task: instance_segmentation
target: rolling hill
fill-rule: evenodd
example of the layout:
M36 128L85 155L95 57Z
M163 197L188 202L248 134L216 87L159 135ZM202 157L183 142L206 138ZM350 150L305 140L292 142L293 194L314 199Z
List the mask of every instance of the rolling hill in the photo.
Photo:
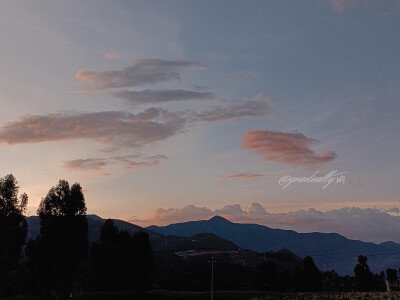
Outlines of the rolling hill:
M149 239L153 249L154 255L154 259L159 263L173 266L186 265L206 265L211 256L215 257L221 263L242 266L255 266L264 261L274 261L279 270L291 272L297 267L301 265L302 260L287 249L273 253L262 254L252 250L244 250L231 241L220 237L212 233L199 233L187 236L167 235L120 220L113 220L119 230L125 230L132 234L138 231L146 231L149 235ZM88 215L88 239L90 244L100 241L100 228L106 220L94 215ZM34 239L39 235L40 229L40 219L36 216L27 217L28 227L28 233L27 240Z
M265 226L254 224L245 224L233 223L221 217L217 216L209 220L188 222L168 225L163 227L151 226L146 229L168 235L182 236L189 237L199 233L211 233L233 242L243 249L248 249L260 252L269 251L277 251L283 248L289 249L299 256L302 257L309 255L313 257L316 264L322 270L329 270L333 269L341 275L352 275L354 267L357 262L358 255L362 254L368 256L368 263L372 271L377 273L390 267L398 269L400 265L400 245L393 242L388 242L377 244L348 239L336 233L299 233L289 230L273 229Z

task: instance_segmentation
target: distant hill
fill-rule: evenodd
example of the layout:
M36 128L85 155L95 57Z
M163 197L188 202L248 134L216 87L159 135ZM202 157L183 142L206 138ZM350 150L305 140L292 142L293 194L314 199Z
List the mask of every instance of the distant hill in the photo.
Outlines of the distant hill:
M189 265L206 265L212 255L221 264L232 264L240 266L255 266L264 261L274 261L280 271L284 271L293 272L295 268L301 265L302 260L297 256L287 249L272 253L262 254L252 250L244 250L231 241L220 237L212 233L198 233L191 236L187 236L167 235L120 220L113 220L115 225L121 230L125 230L132 234L139 231L144 231L148 232L150 241L154 252L154 257L157 262L174 266L191 264ZM89 243L98 242L100 238L100 228L106 220L94 215L88 215L88 235ZM27 217L28 227L28 233L27 240L34 239L39 235L40 229L40 220L38 216Z
M96 215L87 215L88 227L88 235L89 243L98 242L100 239L100 229L103 224L106 220ZM121 230L125 230L132 234L138 231L145 231L149 233L150 240L156 240L160 239L163 235L159 233L149 230L125 221L114 219L114 224ZM27 240L34 239L39 235L40 231L40 218L37 216L26 217L28 225L28 231Z
M329 270L333 269L341 275L354 275L353 271L354 267L357 262L357 258L360 254L368 256L368 263L372 271L377 273L389 267L398 269L400 265L400 244L392 242L387 242L377 245L377 244L348 239L336 233L300 233L290 230L272 229L265 226L254 224L245 224L233 223L221 217L217 216L205 221L194 221L169 225L163 227L151 226L146 229L161 233L165 235L171 235L189 237L201 233L212 233L227 240L231 241L243 249L248 249L260 252L269 251L277 251L283 248L289 249L299 256L302 257L309 255L313 257L316 264L322 270Z

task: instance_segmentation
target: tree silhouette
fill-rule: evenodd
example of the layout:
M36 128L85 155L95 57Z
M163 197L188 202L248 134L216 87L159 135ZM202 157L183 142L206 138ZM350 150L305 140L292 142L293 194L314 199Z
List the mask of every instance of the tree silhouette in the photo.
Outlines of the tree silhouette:
M396 269L388 268L386 271L387 279L389 282L393 282L398 280L397 270Z
M51 188L46 197L42 199L38 211L41 222L40 234L34 243L34 245L30 244L27 253L33 261L31 264L38 275L38 284L41 290L45 293L51 292L53 295L62 297L68 294L77 294L82 285L83 270L88 251L88 237L87 233L88 227L86 217L86 208L85 201L81 186L77 182L70 188L68 182L64 180L60 180L57 186Z
M48 216L60 216L69 217L82 216L86 216L86 206L84 196L82 192L82 189L79 183L74 183L70 189L68 181L60 180L56 187L52 187L46 196L41 202L39 206L38 213L42 220Z
M358 263L355 267L354 269L355 279L356 283L360 289L364 291L368 291L372 289L374 284L374 277L372 272L371 272L367 263L367 257L362 255L358 255Z
M275 262L271 261L267 261L262 263L258 266L257 274L260 281L261 279L261 287L266 290L276 290L278 287L279 274Z
M92 272L94 289L101 290L135 290L148 288L150 271L152 261L152 251L147 232L136 232L132 238L127 231L123 231L119 232L113 221L109 218L100 229L100 244L93 244L91 250Z
M27 223L23 215L25 211L28 200L27 194L22 194L18 199L18 191L19 189L17 181L13 175L10 174L0 179L0 294L4 293L7 290L6 283L10 283L13 281L11 277L13 272L17 268L21 254L22 248L26 238L27 232Z
M152 251L152 247L149 241L149 233L142 231L138 231L140 232L135 232L132 238L134 253L133 265L135 269L136 285L136 289L147 289L149 286L152 267L153 258Z
M306 256L303 260L302 264L303 268L301 272L301 277L300 281L302 285L301 289L307 291L317 291L321 289L322 281L322 274L315 264L312 257L308 256Z

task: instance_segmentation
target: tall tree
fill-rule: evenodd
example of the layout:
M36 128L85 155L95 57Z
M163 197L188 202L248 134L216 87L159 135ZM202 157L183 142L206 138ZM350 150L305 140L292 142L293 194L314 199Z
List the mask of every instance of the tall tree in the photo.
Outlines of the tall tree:
M279 274L277 268L276 263L272 261L265 261L258 266L257 275L258 278L261 282L261 286L263 289L270 290L277 290L278 288L278 284Z
M134 251L134 255L133 264L136 272L135 272L134 276L136 280L136 289L148 289L150 282L150 277L152 269L153 263L153 258L152 247L149 240L149 234L143 231L139 231L134 233L132 240Z
M387 275L386 277L389 282L394 282L398 280L397 270L392 268L388 268L386 271L386 275Z
M303 268L301 274L301 278L300 282L302 283L302 289L308 291L317 291L321 289L322 285L322 274L321 272L315 264L312 257L310 256L306 256L303 260L302 264Z
M36 251L30 250L35 256L36 263L34 263L35 268L40 275L39 284L44 292L50 291L54 294L62 296L69 294L75 295L81 286L84 267L88 252L88 236L87 232L88 228L86 217L86 205L82 189L79 183L75 183L70 187L68 182L64 180L60 180L57 186L51 188L46 197L42 199L38 211L41 221L41 225L40 234L36 241Z
M374 285L374 277L367 263L367 257L359 254L358 259L358 264L354 267L355 280L360 290L367 291L372 290Z
M147 232L135 232L132 238L127 231L123 231L119 232L113 221L109 218L100 229L100 243L93 244L91 250L91 256L94 284L94 288L100 290L131 290L148 288L150 271L152 261L152 251Z
M4 293L6 289L5 284L12 282L11 276L13 272L17 268L21 254L22 248L26 238L27 232L27 223L24 217L24 213L29 199L25 193L18 198L18 193L19 189L17 181L13 175L10 174L0 179L0 293Z

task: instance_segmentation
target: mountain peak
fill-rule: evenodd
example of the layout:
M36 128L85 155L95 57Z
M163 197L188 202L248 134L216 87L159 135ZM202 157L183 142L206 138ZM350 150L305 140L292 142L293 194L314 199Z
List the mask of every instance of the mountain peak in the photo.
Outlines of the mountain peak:
M215 216L209 219L208 222L217 223L231 223L230 221L222 217L217 215L218 216Z
M90 214L92 215L87 215L87 219L88 218L95 221L100 221L104 220L100 217L94 214Z

